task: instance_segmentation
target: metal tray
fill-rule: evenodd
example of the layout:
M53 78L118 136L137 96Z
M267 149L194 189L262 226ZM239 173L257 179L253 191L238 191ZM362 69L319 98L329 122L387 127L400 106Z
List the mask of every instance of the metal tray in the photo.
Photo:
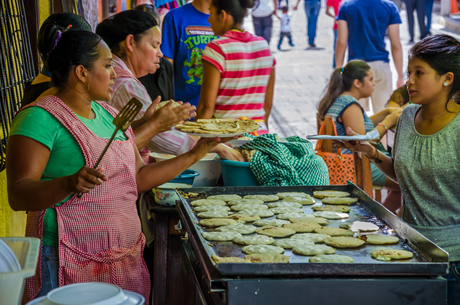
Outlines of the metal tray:
M338 227L340 223L351 221L369 221L380 227L378 234L395 235L400 238L400 242L396 245L381 246L367 245L354 249L336 249L336 254L351 256L355 260L355 264L322 264L308 263L309 257L293 254L292 250L286 249L284 254L290 256L290 263L282 264L253 264L227 263L215 264L210 255L245 257L241 250L242 246L229 242L208 242L200 234L205 231L214 231L211 229L203 228L197 224L199 220L192 210L189 203L195 199L186 199L181 196L177 208L192 241L192 245L202 259L202 263L214 267L217 272L224 276L351 276L389 276L394 275L417 276L431 276L447 274L448 266L448 254L436 245L368 196L355 185L349 182L349 185L335 186L240 187L193 188L187 191L203 194L205 196L220 194L238 194L243 196L250 194L275 194L279 192L304 192L310 194L318 190L333 190L348 191L354 196L359 198L358 204L351 205L350 218L345 220L330 220L329 227ZM388 247L407 250L414 253L414 258L407 260L384 262L370 258L370 252L381 247ZM305 213L312 213L311 206L304 206ZM322 205L318 199L316 205Z

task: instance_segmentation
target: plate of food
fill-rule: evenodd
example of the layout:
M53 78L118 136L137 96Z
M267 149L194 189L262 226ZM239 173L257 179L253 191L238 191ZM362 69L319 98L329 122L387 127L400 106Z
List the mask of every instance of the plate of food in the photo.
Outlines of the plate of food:
M261 128L259 124L252 120L246 119L242 120L238 119L199 119L195 122L187 121L182 124L176 125L173 129L192 135L196 136L209 138L218 137L222 138L238 136L247 133L251 132L256 131Z

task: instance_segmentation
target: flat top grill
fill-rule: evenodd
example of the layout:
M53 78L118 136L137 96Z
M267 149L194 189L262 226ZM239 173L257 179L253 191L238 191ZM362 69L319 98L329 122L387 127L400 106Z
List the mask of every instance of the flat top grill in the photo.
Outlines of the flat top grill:
M342 222L364 221L376 224L379 228L378 234L399 236L400 242L395 245L366 245L353 249L344 249L336 248L336 254L351 256L354 260L355 264L316 264L307 262L311 256L305 256L294 254L291 249L285 249L284 255L290 256L290 263L282 264L251 264L231 263L215 264L210 255L244 257L242 246L231 242L208 242L201 236L201 232L211 232L215 229L201 227L197 224L199 220L193 212L190 203L193 199L186 199L181 196L181 201L177 207L191 239L200 253L203 261L209 268L213 268L220 274L224 276L265 276L288 275L303 276L322 275L326 276L339 275L343 276L354 275L406 275L410 276L423 275L432 276L446 274L448 267L448 254L372 199L352 183L346 186L306 186L284 187L236 187L194 188L192 192L202 194L206 196L218 194L237 194L242 196L251 194L275 194L279 192L304 192L312 195L313 191L320 190L335 190L346 191L359 198L359 203L350 206L349 218L344 220L329 220L329 227L338 227ZM388 262L375 260L370 256L370 252L380 248L391 248L411 251L415 256L411 259ZM303 206L305 213L313 213L312 206ZM321 205L321 201L316 199L316 206Z

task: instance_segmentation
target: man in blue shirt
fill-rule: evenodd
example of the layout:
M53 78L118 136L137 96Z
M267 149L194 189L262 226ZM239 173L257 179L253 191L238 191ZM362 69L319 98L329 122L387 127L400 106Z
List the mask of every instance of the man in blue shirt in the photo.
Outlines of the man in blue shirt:
M398 77L396 87L398 88L404 84L402 68L403 60L402 49L399 32L399 25L401 22L398 9L394 3L388 0L344 0L341 4L337 19L338 23L338 35L336 49L336 63L337 67L343 67L345 51L348 43L348 52L349 56L348 61L356 59L364 60L370 66L373 73L375 84L374 91L371 97L374 114L377 113L385 108L385 105L393 91L391 70L389 64L389 54L386 50L384 37L387 29L391 47L391 51ZM364 101L359 101L365 109L368 109L368 102Z
M174 84L175 98L179 101L188 102L196 107L199 100L202 81L202 70L201 58L202 52L208 43L216 37L213 32L208 22L209 14L209 8L211 0L196 0L191 3L172 10L166 14L163 23L163 32L161 49L164 55L174 66Z

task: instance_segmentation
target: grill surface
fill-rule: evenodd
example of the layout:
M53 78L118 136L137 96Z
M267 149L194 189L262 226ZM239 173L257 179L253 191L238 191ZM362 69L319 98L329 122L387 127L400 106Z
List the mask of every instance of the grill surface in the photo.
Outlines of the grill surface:
M309 256L296 255L290 249L286 249L284 254L290 257L290 263L282 264L245 264L233 263L215 264L210 255L245 257L241 250L242 246L229 242L208 242L200 234L206 231L210 232L214 229L203 228L197 224L199 220L193 212L189 204L193 199L185 199L181 196L181 201L177 206L183 223L189 233L192 246L198 253L198 257L210 278L217 271L223 277L286 276L294 277L317 276L335 277L340 276L391 276L395 275L414 276L433 276L446 274L448 269L448 254L391 213L378 203L373 200L353 184L348 185L340 186L304 186L282 187L232 187L194 188L192 192L202 194L202 199L206 196L220 194L237 194L242 196L256 194L275 194L279 192L304 192L312 195L313 191L330 189L350 192L354 196L359 198L359 204L351 205L350 218L343 220L329 220L329 227L338 227L342 222L365 221L375 223L379 228L379 234L399 236L400 241L397 245L379 246L365 245L355 249L336 249L336 254L346 255L354 258L355 264L319 264L309 263ZM414 258L407 260L384 262L370 258L370 252L381 247L407 250L414 253ZM302 207L306 213L312 213L311 205ZM321 201L317 199L316 205L321 205Z

